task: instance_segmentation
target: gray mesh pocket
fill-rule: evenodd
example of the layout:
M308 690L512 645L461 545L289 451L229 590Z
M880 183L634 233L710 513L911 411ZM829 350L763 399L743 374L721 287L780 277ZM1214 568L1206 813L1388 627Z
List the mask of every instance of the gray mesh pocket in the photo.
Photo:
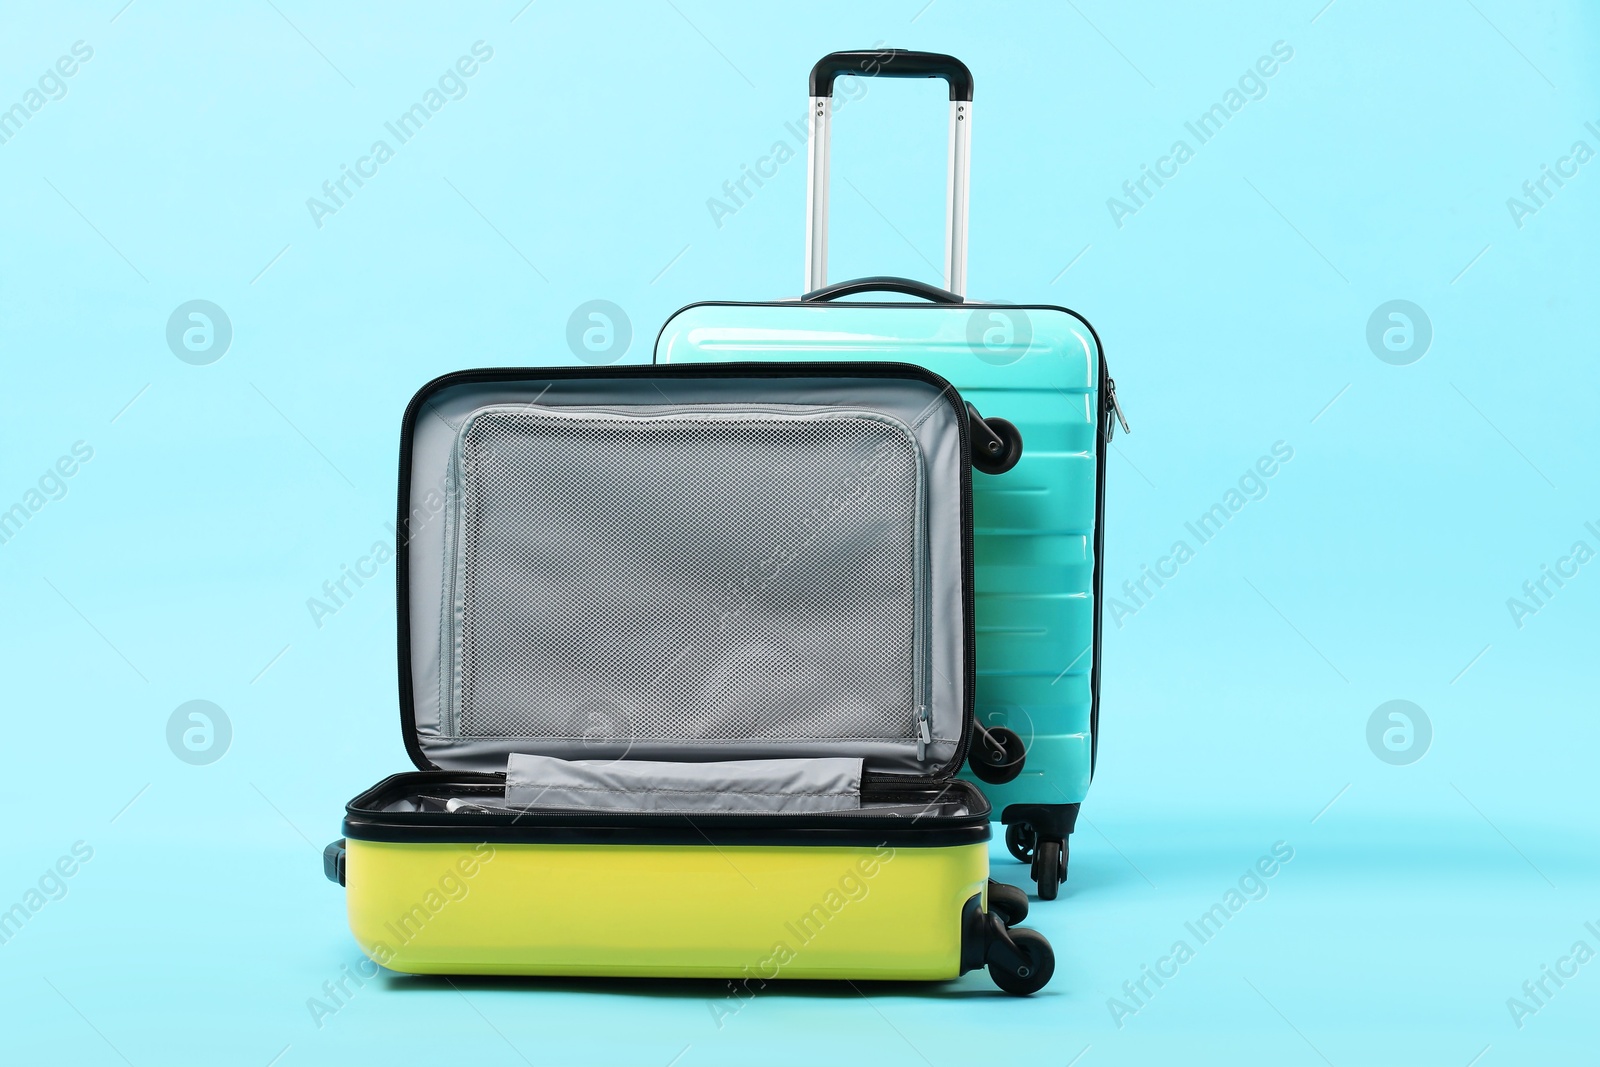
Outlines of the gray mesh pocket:
M672 743L854 739L912 740L922 699L924 544L920 454L908 427L879 414L825 409L561 410L524 406L482 408L463 426L456 456L460 511L450 603L455 633L445 643L455 736Z

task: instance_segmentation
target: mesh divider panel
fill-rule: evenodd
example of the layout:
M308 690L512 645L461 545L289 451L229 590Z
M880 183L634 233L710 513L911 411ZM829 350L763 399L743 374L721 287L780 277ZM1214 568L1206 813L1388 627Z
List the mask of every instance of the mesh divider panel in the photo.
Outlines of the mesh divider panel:
M460 443L461 517L456 588L457 733L464 737L687 741L911 738L916 703L922 550L918 453L907 429L871 414L679 414L653 417L559 414L525 408L483 410L470 419Z

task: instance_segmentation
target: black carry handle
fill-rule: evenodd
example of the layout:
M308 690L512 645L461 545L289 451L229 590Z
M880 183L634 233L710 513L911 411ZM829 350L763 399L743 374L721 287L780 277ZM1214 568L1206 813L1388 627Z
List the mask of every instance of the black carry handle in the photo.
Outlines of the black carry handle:
M331 881L342 886L346 884L346 856L347 852L345 839L340 839L327 845L323 852L323 864L325 876Z
M960 304L964 302L961 296L948 290L918 280L892 276L871 276L830 284L806 294L801 298L804 303L819 303L862 293L879 292L889 292L918 297L940 304Z
M948 81L950 101L973 101L973 78L967 66L955 57L944 54L895 49L842 51L828 54L814 66L810 75L810 97L832 97L836 77L843 75L901 78L937 77Z

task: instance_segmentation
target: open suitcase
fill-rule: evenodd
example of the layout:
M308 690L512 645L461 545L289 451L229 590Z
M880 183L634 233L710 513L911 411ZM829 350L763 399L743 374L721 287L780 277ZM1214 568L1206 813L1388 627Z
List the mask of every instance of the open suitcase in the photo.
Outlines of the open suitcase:
M1026 894L988 881L989 804L975 787L953 778L970 743L972 649L969 413L950 385L924 369L889 364L484 370L446 375L423 388L408 407L402 427L397 568L401 715L407 749L418 770L389 777L348 803L343 838L325 851L326 874L346 887L349 922L361 949L382 966L411 973L789 978L948 979L983 965L1006 992L1032 993L1050 979L1054 957L1042 935L1010 926L1027 914Z
M654 357L662 366L743 361L893 360L927 367L955 385L976 412L992 416L974 420L975 460L985 473L973 486L974 527L977 732L966 773L979 779L1007 826L1006 841L1015 858L1029 863L1042 898L1054 898L1066 874L1067 844L1094 770L1097 746L1105 451L1121 413L1096 334L1084 319L1063 307L968 302L965 292L972 76L959 59L939 54L882 50L830 54L812 70L805 293L798 301L696 303L676 312L659 334ZM845 74L878 77L941 77L950 85L945 289L905 278L875 277L826 284L830 120L834 80ZM837 301L846 297L885 292L919 297L930 303Z

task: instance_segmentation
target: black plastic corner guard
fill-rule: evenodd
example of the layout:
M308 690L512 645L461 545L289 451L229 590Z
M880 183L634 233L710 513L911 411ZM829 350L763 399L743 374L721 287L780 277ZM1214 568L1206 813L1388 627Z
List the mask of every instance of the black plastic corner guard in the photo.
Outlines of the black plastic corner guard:
M1082 803L1067 803L1063 804L1010 804L1001 811L1001 822L1006 825L1022 822L1029 824L1041 840L1065 841L1075 830L1075 825Z

